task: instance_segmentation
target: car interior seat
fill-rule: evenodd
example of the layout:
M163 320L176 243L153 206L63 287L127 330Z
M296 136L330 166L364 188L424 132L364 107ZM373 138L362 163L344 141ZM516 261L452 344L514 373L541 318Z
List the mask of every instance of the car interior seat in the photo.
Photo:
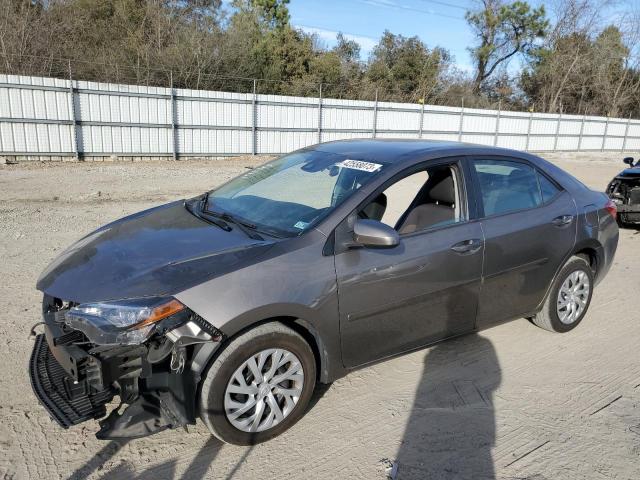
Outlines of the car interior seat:
M380 221L383 217L387 207L387 196L383 193L381 193L363 209L359 213L359 217L365 219L370 219Z
M450 223L454 222L456 217L456 197L454 181L450 167L431 173L430 177L425 186L416 198L415 205L408 214L404 218L400 220L400 224L397 229L400 234L410 233L424 229L432 226Z

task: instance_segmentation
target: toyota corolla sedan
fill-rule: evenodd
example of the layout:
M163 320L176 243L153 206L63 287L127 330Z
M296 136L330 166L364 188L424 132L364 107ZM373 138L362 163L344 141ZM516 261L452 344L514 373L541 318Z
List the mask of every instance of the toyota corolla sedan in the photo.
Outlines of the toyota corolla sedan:
M356 140L327 143L305 148L251 170L210 192L136 213L99 228L68 248L41 274L36 287L43 292L44 333L37 335L30 363L33 391L52 417L64 428L98 418L98 439L135 438L201 421L222 441L243 445L259 443L282 433L302 417L317 383L328 383L358 367L516 318L526 318L550 332L569 332L586 316L595 287L611 267L618 240L615 205L605 194L592 191L566 172L538 157L517 151L449 142L387 140Z

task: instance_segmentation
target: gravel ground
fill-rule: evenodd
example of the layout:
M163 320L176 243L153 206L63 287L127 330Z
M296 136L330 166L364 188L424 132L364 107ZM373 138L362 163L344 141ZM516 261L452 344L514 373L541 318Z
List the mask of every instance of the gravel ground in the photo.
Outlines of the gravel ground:
M32 344L27 335L31 326L40 320L40 294L33 288L38 274L59 251L77 238L112 219L170 200L195 195L265 160L248 157L231 160L176 162L35 163L0 166L0 297L5 305L0 315L0 478L133 478L137 479L262 478L384 478L394 470L398 479L481 478L520 479L640 479L640 308L640 231L622 230L617 257L609 275L596 291L590 311L579 328L566 335L551 334L519 320L354 372L317 393L309 413L288 433L268 443L249 448L224 445L212 438L201 424L184 431L167 431L144 439L127 442L100 442L93 437L98 425L93 421L65 431L53 423L31 393L26 367ZM611 177L621 169L620 154L550 154L546 156L594 188L603 189Z

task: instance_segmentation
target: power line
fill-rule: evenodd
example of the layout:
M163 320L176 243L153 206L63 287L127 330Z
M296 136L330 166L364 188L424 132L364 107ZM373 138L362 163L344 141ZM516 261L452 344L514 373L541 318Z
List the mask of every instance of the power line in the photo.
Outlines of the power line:
M450 15L445 14L429 10L425 10L403 5L389 3L378 0L357 0L361 3L373 6L385 8L415 12L430 15L438 16L455 20L460 21L465 21L465 19L461 17ZM441 2L434 0L428 0L434 3L442 4L446 2ZM449 4L446 6L451 6L454 4ZM458 8L462 7L456 6Z
M437 0L418 0L421 2L426 3L430 3L448 7L453 8L459 9L465 11L469 10L468 8L463 6L446 2Z

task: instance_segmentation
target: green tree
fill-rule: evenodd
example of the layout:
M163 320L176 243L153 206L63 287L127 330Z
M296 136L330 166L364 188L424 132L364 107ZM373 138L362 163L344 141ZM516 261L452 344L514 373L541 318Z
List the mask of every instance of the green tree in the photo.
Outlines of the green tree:
M281 30L289 26L290 17L288 7L290 0L234 0L233 6L240 11L255 13L260 22L265 25L268 30L275 29Z
M418 37L406 37L385 31L382 37L373 52L366 71L366 79L381 92L383 97L391 100L408 101L416 101L427 98L441 86L441 76L449 66L451 62L450 54L445 50L440 48L429 49Z
M501 66L505 65L511 58L520 53L526 53L534 47L537 40L545 36L549 24L546 18L544 5L532 9L527 2L517 1L506 4L501 0L482 0L482 6L479 10L466 12L466 18L474 32L477 39L477 45L469 49L476 63L476 72L474 80L474 91L478 93L487 79Z
M343 33L339 32L336 37L337 43L333 50L333 51L340 59L344 64L355 64L359 63L361 50L360 46L356 41L347 39Z

